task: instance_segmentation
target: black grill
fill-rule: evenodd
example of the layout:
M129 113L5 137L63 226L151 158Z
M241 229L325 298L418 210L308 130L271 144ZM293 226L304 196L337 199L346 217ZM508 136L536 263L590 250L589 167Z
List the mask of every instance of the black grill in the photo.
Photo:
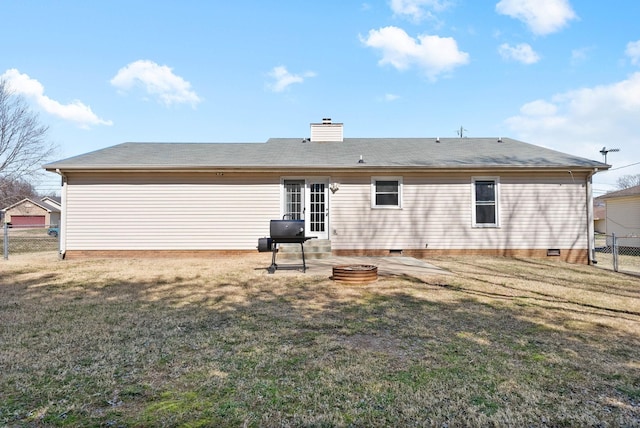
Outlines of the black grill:
M305 224L304 220L288 220L283 218L282 220L270 220L270 238L259 238L257 248L259 252L272 252L272 265L268 268L268 272L272 274L278 269L297 269L302 268L302 272L306 272L306 265L304 251L304 242L314 237L305 237ZM302 265L280 265L276 264L276 255L278 251L277 245L284 243L298 243L301 247Z
M293 243L304 242L305 238L305 227L304 220L281 220L270 220L270 237L275 240L281 243Z

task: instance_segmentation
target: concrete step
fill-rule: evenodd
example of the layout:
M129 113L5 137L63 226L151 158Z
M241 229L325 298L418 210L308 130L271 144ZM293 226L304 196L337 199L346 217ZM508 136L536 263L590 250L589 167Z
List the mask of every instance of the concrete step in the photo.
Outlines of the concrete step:
M327 258L331 256L331 240L323 240L314 239L306 241L304 244L305 259L316 259ZM297 259L301 258L301 249L300 244L278 244L278 258L289 259Z

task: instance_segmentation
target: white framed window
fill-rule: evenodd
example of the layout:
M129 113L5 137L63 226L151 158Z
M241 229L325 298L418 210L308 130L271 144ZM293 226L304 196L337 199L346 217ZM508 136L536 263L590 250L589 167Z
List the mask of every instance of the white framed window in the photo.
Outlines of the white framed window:
M403 186L402 177L382 177L371 177L371 208L392 209L398 209L402 208L402 188Z
M472 177L472 187L471 191L472 197L472 223L473 227L479 227L496 228L500 226L499 203L500 199L499 194L499 190L500 186L499 177Z
M294 220L304 219L305 203L304 197L305 185L304 179L281 179L283 192L282 208L283 218Z

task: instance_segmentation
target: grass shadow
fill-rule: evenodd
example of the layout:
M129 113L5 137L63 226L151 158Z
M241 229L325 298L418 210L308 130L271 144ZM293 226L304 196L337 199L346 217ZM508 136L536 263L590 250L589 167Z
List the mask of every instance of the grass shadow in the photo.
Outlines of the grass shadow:
M130 261L142 275L114 262L60 263L47 275L22 267L2 273L14 284L0 292L11 293L13 305L0 312L0 368L4 374L0 382L0 421L8 425L33 424L56 425L241 425L251 426L314 425L335 426L358 425L382 426L431 425L539 425L544 418L546 425L589 425L589 421L633 423L639 419L636 395L640 389L640 371L633 365L639 346L640 319L637 314L595 310L581 311L581 304L541 295L523 297L497 291L496 283L470 274L430 281L412 276L384 277L366 286L339 285L320 275L270 275L256 268L260 264L251 260L221 268L199 266L194 262L159 265L144 261ZM471 267L462 262L453 269L460 272ZM514 277L504 272L496 281ZM534 281L546 281L547 272Z

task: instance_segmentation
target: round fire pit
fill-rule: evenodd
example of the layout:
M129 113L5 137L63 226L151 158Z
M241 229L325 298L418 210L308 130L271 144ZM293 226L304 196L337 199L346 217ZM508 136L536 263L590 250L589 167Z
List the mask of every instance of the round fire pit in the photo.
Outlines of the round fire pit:
M333 267L333 280L353 284L361 284L376 281L378 277L378 270L377 266L369 265L359 265L342 265Z

